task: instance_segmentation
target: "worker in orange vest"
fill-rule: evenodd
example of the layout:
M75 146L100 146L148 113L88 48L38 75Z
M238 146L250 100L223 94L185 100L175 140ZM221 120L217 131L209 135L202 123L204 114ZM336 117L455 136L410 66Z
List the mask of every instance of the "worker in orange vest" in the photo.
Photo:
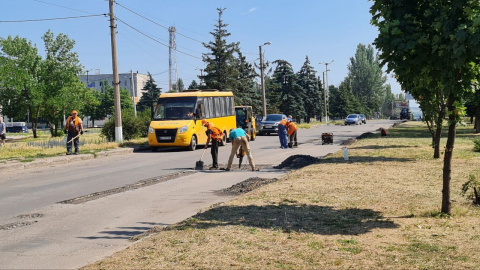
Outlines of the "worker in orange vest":
M287 132L289 140L288 147L291 148L294 146L298 146L297 137L297 125L293 122L291 118L287 118Z
M76 110L72 110L72 115L68 117L66 123L65 127L65 131L68 132L66 148L67 148L67 155L71 155L72 153L72 141L73 141L75 152L74 154L77 155L79 154L79 136L84 134L83 133L83 128L82 121L78 116L77 117L78 113Z
M218 149L219 145L222 141L223 137L223 133L219 128L214 126L214 124L209 122L205 119L202 120L202 125L206 127L207 142L206 141L205 149L208 148L208 144L211 142L212 143L211 148L212 162L212 166L209 170L218 170Z
M278 127L278 133L281 146L282 149L286 149L288 148L287 139L287 129L286 131L287 120L285 119L283 119L279 122Z

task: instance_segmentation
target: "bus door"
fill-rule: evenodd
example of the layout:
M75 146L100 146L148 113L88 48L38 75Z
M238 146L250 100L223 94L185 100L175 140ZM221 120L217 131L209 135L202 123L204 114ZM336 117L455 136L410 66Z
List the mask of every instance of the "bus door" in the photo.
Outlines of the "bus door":
M202 119L205 118L205 107L203 98L198 98L197 103L195 110L195 114L196 124L194 128L195 132L197 136L197 142L200 144L205 144L207 140L206 132L206 128L202 124Z

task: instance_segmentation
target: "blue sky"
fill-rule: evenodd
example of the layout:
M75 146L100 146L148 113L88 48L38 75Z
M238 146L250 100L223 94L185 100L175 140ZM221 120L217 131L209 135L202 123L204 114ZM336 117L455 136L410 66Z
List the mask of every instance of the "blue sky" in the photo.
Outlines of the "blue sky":
M259 45L269 41L271 45L263 47L265 60L270 62L279 59L286 60L292 64L295 72L299 70L308 54L311 63L320 77L326 66L318 63L335 61L329 65L329 84L337 85L347 76L347 66L359 43L371 44L377 35L377 31L370 23L371 16L368 11L373 2L365 0L339 0L335 1L319 0L164 0L117 0L120 5L115 5L115 15L127 24L157 40L157 42L141 34L120 21L117 22L117 39L119 72L137 71L141 73L153 73L157 84L165 90L168 88L168 47L159 43L168 45L169 35L166 27L175 26L177 30L176 41L178 53L176 52L178 76L188 86L193 79L199 82L197 76L205 66L201 58L202 53L208 52L200 42L208 42L212 40L211 32L218 17L217 7L226 8L223 15L224 22L230 25L226 28L231 34L227 42L240 42L240 46L248 61L259 63ZM5 38L9 35L24 37L36 44L41 54L44 55L42 36L49 29L56 35L63 33L76 41L75 49L85 70L99 69L101 73L112 73L109 21L105 16L36 22L8 23L0 23L0 37ZM75 16L86 16L108 13L108 0L0 0L2 11L1 21L59 18ZM392 77L387 74L393 93L401 93L400 87ZM157 23L150 22L130 11L137 13Z

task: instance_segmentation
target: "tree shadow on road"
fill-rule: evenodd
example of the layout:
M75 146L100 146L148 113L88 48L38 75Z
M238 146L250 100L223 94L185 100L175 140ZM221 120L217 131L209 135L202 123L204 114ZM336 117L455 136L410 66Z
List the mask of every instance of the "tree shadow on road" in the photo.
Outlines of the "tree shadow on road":
M378 228L385 229L394 229L400 227L392 221L384 218L381 213L370 209L360 209L356 208L346 209L336 209L326 206L283 204L279 205L252 206L220 206L198 214L187 220L170 228L173 230L182 230L190 228L197 229L208 229L213 227L237 225L271 229L280 229L285 232L300 232L313 233L321 235L333 235L337 234L350 235L355 235L364 234Z

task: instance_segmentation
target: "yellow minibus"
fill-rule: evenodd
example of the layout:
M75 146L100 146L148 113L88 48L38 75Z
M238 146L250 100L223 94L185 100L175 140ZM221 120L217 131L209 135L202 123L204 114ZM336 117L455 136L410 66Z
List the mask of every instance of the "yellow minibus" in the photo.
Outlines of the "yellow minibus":
M150 148L154 151L161 147L186 147L193 152L197 145L205 144L207 140L206 129L202 124L202 119L206 119L224 132L223 140L221 145L225 145L230 131L236 128L236 121L233 92L213 90L198 90L187 90L177 93L167 93L161 94L157 102L152 120L150 124L148 135L148 140Z

